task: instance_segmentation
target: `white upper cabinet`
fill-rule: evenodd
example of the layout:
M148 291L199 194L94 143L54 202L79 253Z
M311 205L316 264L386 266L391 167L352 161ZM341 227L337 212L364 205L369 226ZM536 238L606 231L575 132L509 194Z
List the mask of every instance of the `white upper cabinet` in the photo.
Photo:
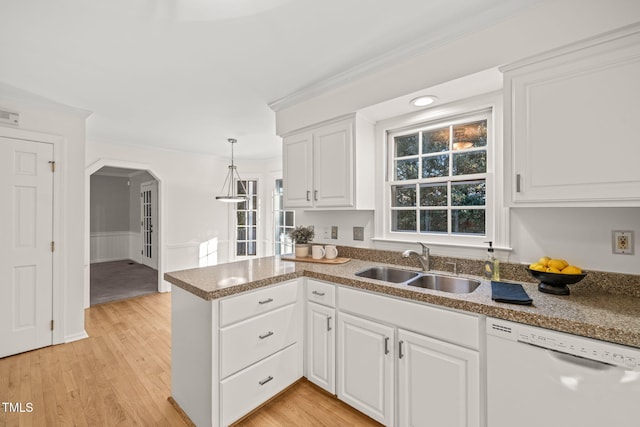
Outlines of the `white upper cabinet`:
M284 137L283 142L283 176L284 204L286 208L350 209L373 209L374 199L374 154L373 125L354 115L349 115L295 132Z
M504 67L505 113L505 182L506 198L512 206L640 206L640 141L638 137L638 121L640 114L640 25L636 25L559 49Z

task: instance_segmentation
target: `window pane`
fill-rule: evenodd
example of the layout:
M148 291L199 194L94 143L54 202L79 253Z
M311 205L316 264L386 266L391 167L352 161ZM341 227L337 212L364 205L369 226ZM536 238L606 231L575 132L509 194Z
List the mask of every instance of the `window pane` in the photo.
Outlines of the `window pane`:
M420 206L447 206L447 185L437 184L421 184L420 187Z
M441 155L437 156L433 156L425 157L422 160L422 178L439 177L449 176L449 155Z
M244 211L238 211L237 214L237 223L239 226L242 225L246 225L246 212Z
M246 194L245 187L246 189L247 183L246 181L236 181L237 193L238 195L242 195Z
M446 128L429 131L422 132L423 138L423 147L422 152L423 154L447 151L449 150L449 127Z
M392 231L409 231L416 232L416 212L413 210L406 211L402 211L394 210L392 213Z
M406 160L400 160L396 161L396 169L395 180L401 180L418 179L418 159L408 159Z
M463 153L454 153L453 162L453 175L462 175L480 173L486 173L486 151L482 150L483 151L478 151Z
M453 131L454 136L453 141L453 149L458 150L479 147L483 147L487 145L487 120L454 126Z
M295 226L294 225L294 212L290 211L286 211L285 214L285 225L291 227Z
M402 157L414 155L418 155L418 134L410 135L395 137L395 149L396 147L395 156L398 157Z
M452 210L452 233L461 234L485 234L485 209L476 209L474 210Z
M256 227L252 227L248 229L248 240L256 240L257 236Z
M238 227L237 232L237 240L247 240L246 229L247 228L244 228Z
M479 180L477 181L470 181L456 182L452 183L452 206L484 206L486 203L486 184L485 180Z
M409 207L416 206L416 185L406 185L404 186L392 186L392 206L397 207Z
M244 242L238 242L237 245L237 250L236 254L241 256L246 255L246 243Z
M422 210L420 213L420 232L441 232L446 233L448 228L447 223L447 210Z
M255 256L256 254L256 246L257 246L255 242L249 242L247 245L247 255L251 255Z

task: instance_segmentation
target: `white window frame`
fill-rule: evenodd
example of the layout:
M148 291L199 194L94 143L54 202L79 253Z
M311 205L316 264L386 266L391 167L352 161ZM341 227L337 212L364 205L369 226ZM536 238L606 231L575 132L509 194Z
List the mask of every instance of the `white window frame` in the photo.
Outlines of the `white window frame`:
M229 240L231 243L230 251L233 259L250 259L262 256L262 248L263 240L262 236L264 225L262 219L262 202L264 195L264 189L262 189L263 181L265 181L256 175L241 177L242 181L256 181L258 190L256 196L257 201L256 212L256 255L237 255L237 245L238 241L237 236L238 225L237 220L237 209L239 204L233 204L231 210L231 231L233 234ZM234 185L237 185L237 179L234 179Z
M416 113L393 118L378 122L376 126L376 139L377 167L376 176L381 177L376 183L376 236L373 241L384 243L401 243L422 242L433 245L487 249L486 241L493 241L495 247L507 249L509 245L509 220L508 209L504 208L502 159L503 153L502 128L502 92L495 92L420 111ZM492 112L487 119L488 142L487 147L487 164L486 181L487 185L486 224L486 235L446 235L427 233L397 232L391 231L391 197L392 147L389 140L389 133L434 125L445 126L452 123L471 122L480 114L488 111Z

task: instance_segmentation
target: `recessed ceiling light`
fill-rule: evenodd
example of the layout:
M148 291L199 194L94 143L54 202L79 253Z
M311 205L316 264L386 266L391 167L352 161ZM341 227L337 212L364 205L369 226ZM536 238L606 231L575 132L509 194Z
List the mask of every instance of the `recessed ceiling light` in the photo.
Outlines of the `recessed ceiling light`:
M422 96L412 99L410 103L415 106L420 107L427 106L433 103L437 100L437 96L426 95L428 96Z

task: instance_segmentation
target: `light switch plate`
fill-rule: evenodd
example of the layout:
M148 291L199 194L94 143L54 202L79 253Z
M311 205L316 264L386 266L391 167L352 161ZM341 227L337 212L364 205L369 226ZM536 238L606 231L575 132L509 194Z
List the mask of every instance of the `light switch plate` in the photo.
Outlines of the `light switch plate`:
M633 231L614 230L612 233L612 249L614 254L619 254L634 255L634 235Z
M353 240L358 241L363 241L364 239L364 227L353 227Z

